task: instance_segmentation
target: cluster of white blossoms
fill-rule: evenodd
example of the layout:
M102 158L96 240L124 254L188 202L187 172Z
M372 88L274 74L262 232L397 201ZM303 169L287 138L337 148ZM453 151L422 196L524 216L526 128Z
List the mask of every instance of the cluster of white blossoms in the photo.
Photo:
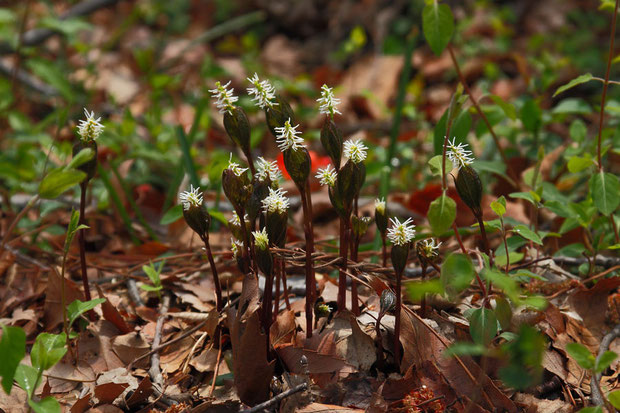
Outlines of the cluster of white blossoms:
M300 148L304 148L304 140L298 135L302 132L297 131L298 125L292 127L290 121L290 117L285 123L283 127L276 127L274 128L277 134L276 138L276 142L279 149L283 152L289 149L293 149L295 151Z
M232 216L228 221L231 225L237 226L241 226L241 222L240 218L236 212L237 211L233 211L233 215ZM244 220L245 222L249 222L249 218L248 214L245 214L244 216Z
M243 243L242 242L237 240L232 237L231 238L231 249L234 258L238 258L237 257L240 251L243 247Z
M216 89L210 89L209 92L213 94L216 100L215 106L218 108L220 113L225 113L227 112L232 114L232 109L234 109L234 104L239 98L233 94L234 90L233 88L227 89L231 82L230 81L223 86L219 80L215 83Z
M355 163L363 162L366 158L368 149L361 140L357 140L349 139L344 144L344 148L343 152L345 158L350 160Z
M340 99L334 98L333 90L324 84L321 88L321 98L317 99L317 101L320 105L319 109L320 113L328 115L334 117L335 113L342 114L337 110L337 105L340 104Z
M248 170L248 168L241 168L240 165L232 161L232 153L230 153L229 162L227 169L229 169L233 171L233 172L236 176L240 176Z
M281 187L275 190L270 187L268 196L262 200L262 205L265 212L272 212L282 213L286 212L289 206L289 199L283 195L287 194Z
M190 191L184 191L178 196L183 206L183 209L187 211L192 207L198 207L202 205L203 201L203 195L201 191L200 193L200 188L194 188L192 184L190 187Z
M386 206L386 202L384 198L376 198L374 202L375 210L381 214L385 214Z
M337 173L335 169L330 164L325 168L319 168L316 175L316 178L319 179L322 186L327 185L331 187L335 186L337 177Z
M85 107L84 111L86 119L84 120L80 120L77 129L80 136L83 141L89 141L96 140L100 135L103 132L104 126L100 123L101 117L95 119L94 111L89 113Z
M264 182L268 177L271 182L278 182L281 177L281 173L276 161L269 161L264 158L259 156L256 162L256 169L255 178L260 182Z
M442 243L443 242L436 243L435 239L431 238L432 239L425 239L421 244L422 253L423 252L425 257L430 258L438 255L438 250Z
M270 84L268 80L260 81L256 72L253 77L246 79L254 86L250 88L247 88L248 94L255 96L251 99L261 108L269 107L270 108L279 103L273 101L275 98L275 88Z
M399 245L400 246L405 245L411 242L415 236L415 224L414 226L412 218L409 218L405 221L401 223L398 218L390 218L392 225L388 230L387 238L395 245Z
M264 250L268 248L269 242L268 234L267 233L266 228L264 228L260 231L253 231L252 233L254 237L255 241L255 244L259 249Z
M453 138L452 141L448 141L447 152L447 156L452 163L454 167L459 169L464 166L472 164L474 160L473 156L473 152L467 149L468 144L462 143L456 144L456 138Z

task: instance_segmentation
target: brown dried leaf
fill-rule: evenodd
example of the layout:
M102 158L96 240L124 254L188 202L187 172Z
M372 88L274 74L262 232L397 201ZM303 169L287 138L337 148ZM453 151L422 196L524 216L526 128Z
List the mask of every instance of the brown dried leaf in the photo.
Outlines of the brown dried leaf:
M55 271L50 271L47 286L45 297L44 312L44 323L47 331L53 330L57 326L63 322L63 309L61 303L61 289L62 283L60 275ZM84 299L83 294L75 283L65 277L65 301L67 305L79 298L82 302Z
M95 386L95 395L100 403L107 404L111 404L129 385L125 383L106 383Z

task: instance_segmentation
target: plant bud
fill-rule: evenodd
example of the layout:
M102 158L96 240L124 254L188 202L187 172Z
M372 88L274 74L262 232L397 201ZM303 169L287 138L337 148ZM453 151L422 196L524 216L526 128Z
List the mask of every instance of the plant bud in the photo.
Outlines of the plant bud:
M288 212L271 211L266 212L265 225L269 240L275 246L281 248L285 247L287 228Z
M477 218L482 215L481 205L481 200L483 191L481 181L477 172L470 165L464 165L459 171L456 179L455 180L455 184L458 194L461 199L472 211Z
M226 196L232 204L236 210L239 209L243 209L250 196L251 187L248 180L247 175L243 174L240 176L236 175L233 170L227 168L222 171L222 187Z
M339 170L341 161L342 154L343 138L340 130L336 126L332 120L328 117L325 121L321 131L320 138L322 145L335 166L336 170Z
M227 133L233 142L242 149L244 153L250 152L250 125L247 117L242 108L234 106L224 113L223 120L224 126Z
M273 136L277 136L277 132L275 130L276 127L283 127L286 121L290 119L292 124L294 119L294 114L289 104L281 95L277 94L275 98L275 104L270 107L266 105L265 110L266 122L268 127L273 135Z
M353 201L358 194L365 178L365 168L363 163L355 163L349 160L338 173L336 184L336 190L342 202L343 206L346 211L351 211Z
M393 267L397 275L402 273L405 268L407 263L410 244L406 244L402 245L393 245L391 251L391 258Z
M393 311L396 305L396 297L394 293L389 289L387 288L382 291L380 298L380 316Z
M361 238L367 231L372 218L365 216L361 217L353 216L352 219L352 226L353 232L355 236Z
M77 169L83 172L87 175L85 182L91 180L95 175L97 167L97 149L98 149L96 141L92 140L84 141L86 140L79 140L73 147L72 151L72 155L75 156L83 149L90 148L93 152L93 157L89 160L82 164L77 167Z
M268 246L267 247L259 246L258 241L255 245L255 254L257 262L259 268L264 274L268 276L272 274L273 266L273 258Z
M375 221L377 228L381 234L385 234L387 230L388 224L388 216L387 209L385 205L385 201L382 202L382 207L375 207Z
M304 190L306 182L310 173L311 165L311 160L308 152L306 148L297 148L296 150L291 148L283 152L284 163L287 171L297 186L302 190Z
M246 210L249 216L251 222L254 222L262 210L262 201L268 196L270 183L269 178L264 181L254 181L252 185L252 192L248 202Z
M190 205L188 209L183 209L183 215L186 222L191 229L198 234L200 238L204 238L207 235L211 220L211 216L203 205Z

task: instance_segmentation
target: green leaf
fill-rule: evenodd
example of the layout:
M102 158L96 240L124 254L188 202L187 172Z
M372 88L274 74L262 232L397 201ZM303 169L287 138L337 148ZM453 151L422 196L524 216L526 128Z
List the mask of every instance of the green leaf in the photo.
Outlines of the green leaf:
M601 373L608 368L611 364L618 356L615 352L611 351L605 351L607 352L603 353L598 361L596 361L595 366L594 368L596 373Z
M457 293L468 287L475 275L475 272L473 264L470 258L463 254L455 253L448 256L441 267L441 274L440 278L445 290L453 293Z
M543 244L541 237L535 232L528 228L527 226L523 225L516 225L512 230L512 231L526 239L531 241L539 245Z
M456 217L456 202L444 193L430 204L427 216L434 235L439 235L450 229Z
M37 386L38 376L38 372L36 368L22 364L19 364L16 371L15 376L15 380L23 390L27 393L29 398L31 398L35 390L35 386Z
M609 173L604 173L602 171L593 175L589 184L591 196L595 206L603 215L609 215L613 213L620 203L620 181L616 175Z
M603 413L602 407L600 406L591 406L589 407L585 407L579 410L578 413Z
M142 284L141 283L140 288L146 291L153 292L159 291L163 288L160 284L160 286L153 286L146 284Z
M569 131L570 137L575 141L579 143L584 141L587 135L587 127L584 121L578 118L571 123Z
M508 301L504 297L498 296L495 300L496 304L495 309L495 314L501 327L504 329L510 329L513 314L512 309Z
M503 217L506 211L506 201L503 195L496 200L497 201L492 201L490 205L492 210L500 217Z
M172 223L175 222L183 217L183 206L180 204L174 206L167 211L161 219L160 221L160 225L167 225Z
M0 340L0 378L2 378L2 386L6 394L10 394L16 370L20 361L25 357L25 350L26 336L24 330L18 327L11 327L2 325L2 337Z
M516 111L515 106L511 104L506 102L500 97L496 95L491 95L490 97L493 102L498 105L511 120L515 120L516 118Z
M553 95L553 97L563 92L580 84L582 84L588 82L593 79L593 75L590 73L586 73L588 74L581 75L576 78L571 80L571 81L566 84L559 87Z
M609 402L617 409L620 409L620 390L616 390L609 393L608 398Z
M431 170L431 174L441 176L442 172L442 155L435 155L428 162Z
M86 174L84 172L72 169L59 168L51 171L44 177L39 186L39 194L42 199L52 199L56 198L75 185L81 182L86 178Z
M67 306L67 314L69 325L69 327L82 315L96 307L98 305L106 301L106 298L99 298L84 302L76 300Z
M537 102L532 99L527 99L520 111L520 117L526 130L533 133L537 132L540 128L542 120L542 112Z
M83 148L79 153L75 155L65 169L74 169L85 163L89 161L93 158L94 154L93 150L89 148Z
M86 229L90 227L82 224L78 226L79 220L79 211L73 209L72 211L70 222L67 231L63 250L66 255L69 251L70 245L77 231L81 229Z
M552 114L556 115L571 114L582 114L584 115L592 113L592 109L589 104L582 99L576 98L568 98L560 102L557 106L552 109Z
M467 355L476 356L485 354L486 350L486 346L475 343L465 342L455 342L443 351L442 354L443 357L462 356Z
M33 367L42 371L50 368L60 361L67 351L66 344L66 337L65 333L58 334L42 333L37 336L31 352L31 361Z
M414 302L420 302L423 297L427 294L444 294L444 289L440 279L431 279L433 280L418 281L406 282L406 290L410 298Z
M423 10L423 31L426 39L432 51L433 51L438 57L449 43L454 31L454 21L452 13L449 6L445 4L439 4L436 0L431 4L427 4Z
M570 356L583 368L587 370L593 369L595 365L595 358L591 352L587 348L581 344L572 342L566 345L565 349Z
M470 324L470 333L474 342L480 345L488 345L496 335L498 330L498 322L494 311L486 308L479 308L474 310L469 318Z
M568 171L572 173L577 173L586 169L595 163L590 155L586 154L584 157L574 156L571 157L567 164Z
M61 413L61 407L58 401L52 396L49 396L39 401L34 401L31 399L27 401L29 405L35 413Z
M453 115L454 119L450 131L450 140L455 137L455 144L466 143L465 138L471 129L472 121L471 115L466 111ZM450 109L449 107L444 113L435 127L433 134L433 142L435 154L440 155L443 153L443 149L444 139L447 133L447 126ZM446 169L451 170L452 166L451 162L447 160L447 164Z
M517 199L524 199L528 201L534 205L535 206L537 206L538 202L540 202L540 197L538 197L536 193L532 191L528 192L516 192L509 194L509 197Z

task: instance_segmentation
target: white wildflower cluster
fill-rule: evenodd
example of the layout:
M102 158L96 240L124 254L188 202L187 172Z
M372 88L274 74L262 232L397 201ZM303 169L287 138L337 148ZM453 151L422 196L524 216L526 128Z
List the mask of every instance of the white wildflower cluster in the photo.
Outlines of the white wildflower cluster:
M325 168L319 168L316 175L316 178L319 179L322 186L326 185L330 187L335 186L337 177L337 173L335 169L330 164Z
M240 165L232 161L232 153L230 153L228 169L232 170L233 172L236 176L240 176L248 170L248 168L241 168Z
M391 224L392 222L392 227L388 229L387 237L393 244L401 246L407 244L411 242L415 235L415 224L414 226L412 218L409 218L405 221L401 223L398 218L390 218Z
M236 212L237 211L233 211L233 215L232 216L228 221L231 225L236 226L241 226L241 222L240 218ZM245 214L244 217L244 222L249 222L249 218L248 214Z
M183 206L183 209L187 211L192 207L198 207L202 205L203 201L203 195L201 191L200 193L200 188L194 188L192 184L190 187L190 191L185 191L180 194L179 198Z
M252 233L254 237L255 241L255 246L262 250L268 249L269 241L268 235L266 231L266 228L264 228L260 231L253 231Z
M238 257L239 253L243 247L243 243L231 237L231 250L233 254L233 257L236 258Z
M342 114L337 109L337 105L340 104L340 99L334 98L333 90L324 84L321 88L321 98L317 99L317 101L320 105L319 109L320 113L328 115L334 117L335 113Z
M289 199L283 195L287 194L283 189L279 188L275 190L269 187L269 195L262 200L262 205L265 212L272 212L282 213L286 212L289 206Z
M304 147L304 140L298 135L302 132L297 131L298 125L292 127L290 121L290 117L285 123L283 127L276 127L275 130L277 134L276 139L279 149L283 152L289 149L293 149L295 151L300 148Z
M271 182L278 182L281 177L281 173L276 161L271 162L262 157L258 157L256 164L256 169L255 178L260 182L264 182L268 177Z
M384 198L379 199L378 197L374 202L375 210L381 214L385 214L386 206L386 202Z
M270 84L268 80L260 81L256 72L253 77L246 79L254 86L250 88L247 88L248 94L255 96L251 99L261 108L269 107L270 108L279 103L273 101L275 98L275 88Z
M459 169L464 166L472 164L474 160L473 156L473 152L467 149L468 144L462 143L456 144L456 138L453 138L451 142L448 140L447 152L447 156L452 163L454 167Z
M214 89L210 89L209 92L213 94L216 101L216 106L219 110L220 113L225 113L227 112L231 114L234 108L234 104L239 98L233 95L234 90L233 88L227 89L231 82L230 81L223 86L218 80L215 85L217 87Z
M430 258L434 257L438 255L438 250L442 242L436 243L435 239L430 238L432 239L425 239L421 244L421 249L423 253L426 258Z
M344 144L344 157L351 160L352 162L357 163L363 162L366 158L368 149L361 140L357 140L349 139Z
M94 111L89 113L85 107L84 111L86 119L84 120L80 120L77 129L80 136L83 141L89 141L96 140L100 135L103 131L104 127L100 122L101 118L95 119Z

